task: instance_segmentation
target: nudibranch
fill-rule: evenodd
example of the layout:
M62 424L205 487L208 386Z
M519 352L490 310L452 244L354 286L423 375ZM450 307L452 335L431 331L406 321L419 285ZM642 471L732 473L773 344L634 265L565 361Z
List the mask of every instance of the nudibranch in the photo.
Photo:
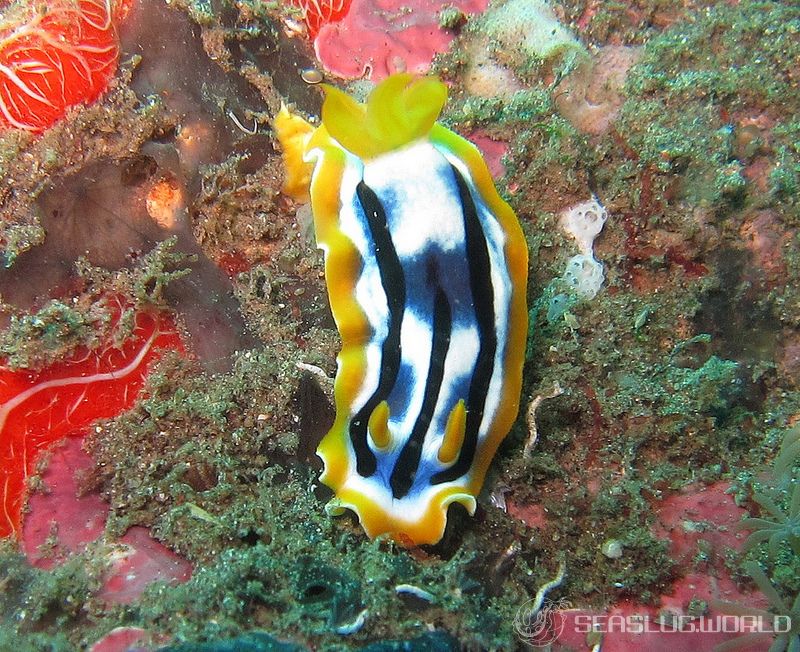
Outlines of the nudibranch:
M283 109L274 121L287 169L286 192L299 200L310 197L318 244L325 252L325 272L331 307L342 341L335 384L336 421L316 450L325 467L320 480L335 492L328 513L355 512L369 537L385 534L412 544L437 543L443 535L448 505L460 502L472 515L489 463L518 414L527 325L526 292L528 253L521 227L511 207L499 197L485 162L474 145L436 122L447 98L447 87L436 78L396 74L377 85L364 105L333 87L327 87L318 128Z

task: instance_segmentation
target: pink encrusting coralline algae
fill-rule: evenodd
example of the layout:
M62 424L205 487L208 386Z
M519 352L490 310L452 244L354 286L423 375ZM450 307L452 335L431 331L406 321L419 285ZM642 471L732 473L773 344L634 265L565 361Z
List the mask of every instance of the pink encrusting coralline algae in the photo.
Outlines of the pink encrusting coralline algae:
M342 20L321 26L314 43L318 59L326 70L343 78L355 79L365 76L376 82L396 72L426 73L434 56L447 50L455 34L440 26L440 12L446 7L454 7L466 14L482 12L488 6L488 0L457 0L451 3L440 0L417 0L411 3L398 0L353 0L349 12Z

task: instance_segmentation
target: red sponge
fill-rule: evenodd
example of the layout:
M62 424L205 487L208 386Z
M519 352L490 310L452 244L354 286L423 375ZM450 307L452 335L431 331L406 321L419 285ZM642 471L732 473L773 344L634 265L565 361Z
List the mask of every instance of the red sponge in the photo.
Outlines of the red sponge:
M119 45L114 21L128 8L127 2L120 2L118 9L112 0L53 0L47 3L12 4L0 18L0 127L13 127L39 133L63 117L68 107L96 100L106 89L117 68Z

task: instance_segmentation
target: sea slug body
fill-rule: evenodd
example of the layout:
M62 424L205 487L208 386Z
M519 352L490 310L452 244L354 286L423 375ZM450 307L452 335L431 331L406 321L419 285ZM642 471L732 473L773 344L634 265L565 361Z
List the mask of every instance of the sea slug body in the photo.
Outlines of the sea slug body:
M331 513L353 510L370 538L384 533L414 544L435 543L443 536L448 505L458 502L472 514L490 461L518 413L527 324L526 304L527 250L522 230L512 209L499 196L483 159L472 144L436 122L447 96L446 86L436 78L396 74L376 86L365 105L328 86L318 129L283 109L275 124L287 167L286 192L301 200L309 191L318 243L325 252L326 276L332 311L342 338L335 388L336 421L317 449L325 465L321 480L337 494L328 507Z

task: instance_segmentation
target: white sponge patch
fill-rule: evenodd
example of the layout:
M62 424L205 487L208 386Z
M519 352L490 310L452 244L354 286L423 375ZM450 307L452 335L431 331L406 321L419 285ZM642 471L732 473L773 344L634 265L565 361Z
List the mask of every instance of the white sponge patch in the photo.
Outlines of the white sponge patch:
M591 200L576 205L562 212L559 220L561 228L575 239L582 254L591 255L594 240L601 231L607 219L606 210L594 196Z
M580 254L570 258L562 278L567 285L582 299L593 299L601 288L604 281L604 272L603 265L590 254Z
M595 297L602 286L605 277L602 263L596 260L593 253L593 242L601 231L608 217L606 210L599 202L595 196L591 200L581 203L562 212L560 218L560 226L566 233L574 238L577 243L581 253L569 259L566 270L561 278L575 293L579 297L583 299L591 299Z

